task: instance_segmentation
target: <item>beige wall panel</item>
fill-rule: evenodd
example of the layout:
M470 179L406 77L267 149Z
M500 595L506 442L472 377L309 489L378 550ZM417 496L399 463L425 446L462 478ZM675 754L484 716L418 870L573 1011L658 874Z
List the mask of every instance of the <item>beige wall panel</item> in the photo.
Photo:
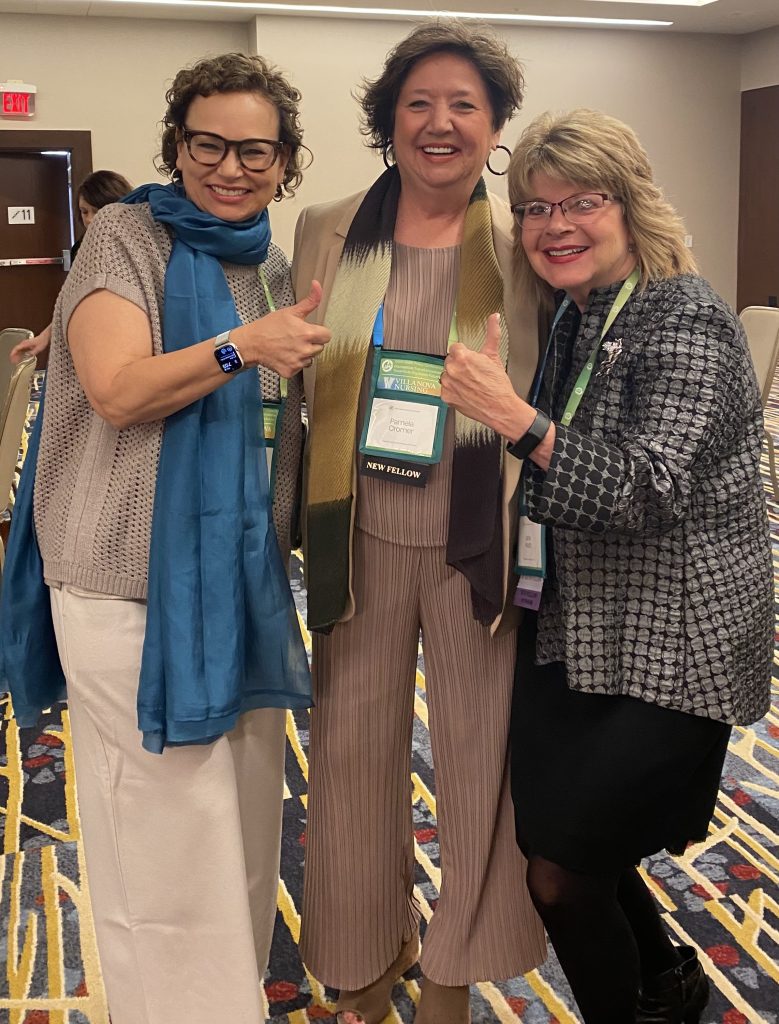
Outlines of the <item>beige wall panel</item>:
M743 36L742 47L741 89L745 91L753 89L779 85L779 27Z
M544 110L588 106L605 110L635 127L650 155L657 177L686 221L702 271L729 301L735 302L737 234L740 68L738 38L659 33L528 28L503 30L512 50L525 61L527 84L525 109L507 127L503 140L511 146L531 117ZM367 186L382 169L381 159L363 148L358 131L358 106L349 94L362 77L378 73L387 50L411 28L408 23L315 19L259 16L256 25L256 42L262 52L286 68L303 93L303 120L308 144L317 156L296 198L273 210L274 236L288 248L297 214L304 205L329 200ZM505 195L504 180L487 175L489 187Z
M165 110L164 94L175 72L204 55L247 48L249 26L243 23L196 22L109 18L1 14L0 19L0 79L19 79L37 85L37 116L29 122L2 120L0 128L91 130L94 168L117 169L135 185L158 179L152 163L159 149L159 122Z

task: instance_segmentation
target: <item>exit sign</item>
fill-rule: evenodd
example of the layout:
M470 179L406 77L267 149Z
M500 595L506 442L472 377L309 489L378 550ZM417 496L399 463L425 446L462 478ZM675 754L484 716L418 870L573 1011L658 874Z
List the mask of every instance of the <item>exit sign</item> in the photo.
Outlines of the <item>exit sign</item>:
M0 115L4 118L32 118L35 114L35 95L37 91L36 86L13 81L11 82L0 83Z

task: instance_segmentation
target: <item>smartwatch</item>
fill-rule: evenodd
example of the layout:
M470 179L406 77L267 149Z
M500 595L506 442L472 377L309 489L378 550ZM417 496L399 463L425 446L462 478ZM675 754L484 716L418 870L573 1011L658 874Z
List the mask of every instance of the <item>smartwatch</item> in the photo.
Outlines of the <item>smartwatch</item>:
M515 443L507 445L507 451L516 458L523 460L527 458L544 439L553 421L543 412L537 409L535 418L526 432Z
M217 362L224 373L229 374L239 371L244 367L244 362L238 349L235 345L230 342L230 329L217 335L214 342L214 355Z

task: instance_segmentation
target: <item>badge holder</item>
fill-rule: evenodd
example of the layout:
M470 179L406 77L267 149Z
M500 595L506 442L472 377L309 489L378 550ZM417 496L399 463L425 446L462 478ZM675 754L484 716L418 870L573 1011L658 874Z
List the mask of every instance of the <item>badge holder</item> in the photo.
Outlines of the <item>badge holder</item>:
M282 421L284 405L284 399L278 402L263 401L262 405L263 417L263 432L270 492L271 498L274 492L276 468L276 444L277 434Z
M519 579L513 602L517 606L538 612L540 606L544 581L546 577L546 529L544 525L535 523L530 520L524 496L524 473L521 483L517 556L517 563L515 571Z
M368 406L359 446L361 457L361 474L424 488L428 478L430 466L441 462L445 424L448 408L441 398L440 378L444 363L444 358L400 350L385 353L378 346L374 351L374 360Z

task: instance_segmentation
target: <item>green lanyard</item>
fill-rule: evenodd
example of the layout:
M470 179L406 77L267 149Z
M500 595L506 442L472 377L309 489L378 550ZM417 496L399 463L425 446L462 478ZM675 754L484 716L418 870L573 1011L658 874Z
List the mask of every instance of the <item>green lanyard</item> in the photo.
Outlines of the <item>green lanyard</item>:
M560 421L563 426L569 426L581 402L589 384L597 357L605 336L624 307L639 281L639 272L637 267L624 282L609 312L599 338L577 380Z
M264 290L267 304L271 313L276 312L276 306L271 293L263 267L260 267L258 271L260 280ZM287 397L288 391L288 380L280 376L279 384L280 388L280 396L282 401Z

